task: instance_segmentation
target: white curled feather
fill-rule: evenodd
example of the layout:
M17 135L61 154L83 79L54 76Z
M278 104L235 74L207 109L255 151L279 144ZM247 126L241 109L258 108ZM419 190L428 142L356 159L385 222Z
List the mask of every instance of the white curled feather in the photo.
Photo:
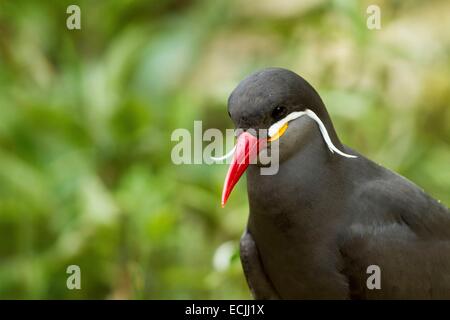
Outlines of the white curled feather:
M287 123L300 117L301 116L305 115L307 113L304 111L297 111L291 113L284 118L275 123L269 128L268 133L269 136L272 137Z
M211 156L210 158L214 161L221 161L226 159L232 156L234 153L236 149L236 144L226 155L219 157L215 157Z
M351 158L357 158L357 156L352 155L345 153L341 151L336 147L335 147L330 138L326 128L322 121L320 119L313 111L309 109L305 109L305 111L299 111L290 113L289 115L272 125L269 129L268 133L270 137L274 136L285 124L302 116L306 115L317 123L320 131L325 142L331 153L335 152L340 155L344 157Z
M351 158L357 158L357 156L348 154L341 151L333 144L325 126L321 120L313 111L309 109L305 109L305 111L299 111L293 112L288 115L284 118L275 123L269 128L268 133L269 136L272 137L287 123L296 119L304 115L306 115L317 123L320 131L325 142L331 153L335 152L340 155L344 157ZM232 150L225 155L220 157L209 157L214 161L219 161L224 160L232 156L236 149L236 144Z

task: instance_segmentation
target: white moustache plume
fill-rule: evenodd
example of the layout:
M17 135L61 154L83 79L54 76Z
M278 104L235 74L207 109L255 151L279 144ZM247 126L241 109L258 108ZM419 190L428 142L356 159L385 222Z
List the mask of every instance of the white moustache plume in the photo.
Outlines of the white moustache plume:
M305 109L305 111L299 111L293 112L288 115L284 118L275 123L269 128L268 133L269 137L272 137L277 134L282 127L286 124L300 117L305 115L309 117L317 123L319 127L319 129L326 144L331 153L335 152L340 155L344 157L351 158L357 158L357 156L348 154L341 151L333 144L325 126L318 116L310 109ZM221 157L211 157L212 160L216 161L220 161L228 158L232 156L236 149L235 145L232 150L225 155Z
M213 157L211 156L210 158L215 161L221 161L226 159L232 156L234 153L236 149L236 144L226 155L219 157Z
M328 147L331 153L335 152L340 155L344 157L351 158L357 158L357 156L352 155L345 153L341 151L336 147L335 147L330 138L326 128L322 121L320 119L313 111L309 109L305 109L305 111L301 111L293 112L288 115L284 118L272 125L269 129L269 136L271 137L275 135L285 124L302 116L305 115L309 117L317 123L320 131L324 140Z

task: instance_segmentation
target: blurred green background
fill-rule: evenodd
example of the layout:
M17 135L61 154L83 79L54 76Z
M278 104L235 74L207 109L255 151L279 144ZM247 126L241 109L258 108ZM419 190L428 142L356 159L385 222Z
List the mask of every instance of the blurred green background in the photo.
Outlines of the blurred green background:
M260 68L274 66L289 68L306 78L322 95L342 140L375 161L404 175L448 206L450 202L450 33L450 1L365 1L277 0L219 1L168 0L12 1L0 0L0 298L56 298L67 299L250 298L238 257L238 242L246 223L248 206L243 182L239 183L225 210L220 208L220 196L227 165L173 165L170 158L172 131L177 128L193 129L193 120L203 120L203 128L232 128L226 109L227 96L243 77ZM382 29L370 31L366 26L368 4L379 4L382 16ZM70 3L81 6L81 30L68 30L66 8ZM66 268L73 263L81 267L81 290L68 290Z

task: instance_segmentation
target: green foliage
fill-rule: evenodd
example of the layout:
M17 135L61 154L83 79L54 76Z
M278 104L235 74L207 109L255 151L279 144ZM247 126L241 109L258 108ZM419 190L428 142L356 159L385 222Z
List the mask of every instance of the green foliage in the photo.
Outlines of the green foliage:
M241 78L260 67L281 66L298 72L314 85L323 97L343 141L371 158L409 178L446 204L450 204L450 80L449 1L376 1L382 9L382 30L372 32L366 28L366 1L185 1L177 0L155 1L48 1L0 1L0 298L124 298L128 299L185 298L250 298L238 257L238 242L246 222L248 209L244 182L238 185L225 210L220 208L220 193L227 166L213 165L175 166L170 159L172 130L180 127L193 130L193 120L204 120L203 127L232 128L226 109L227 96ZM66 289L66 267L71 264L80 265L82 275L82 291ZM82 30L68 30L65 26L68 4L78 4L81 8Z

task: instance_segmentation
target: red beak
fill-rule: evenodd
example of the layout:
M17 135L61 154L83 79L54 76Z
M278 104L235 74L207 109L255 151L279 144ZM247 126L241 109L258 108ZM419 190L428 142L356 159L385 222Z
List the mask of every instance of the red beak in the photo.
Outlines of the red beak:
M231 192L238 181L247 168L250 163L257 163L253 161L255 161L257 157L259 152L265 145L267 139L259 139L247 132L243 132L238 136L236 144L236 149L234 154L224 183L222 195L222 207L224 207Z

